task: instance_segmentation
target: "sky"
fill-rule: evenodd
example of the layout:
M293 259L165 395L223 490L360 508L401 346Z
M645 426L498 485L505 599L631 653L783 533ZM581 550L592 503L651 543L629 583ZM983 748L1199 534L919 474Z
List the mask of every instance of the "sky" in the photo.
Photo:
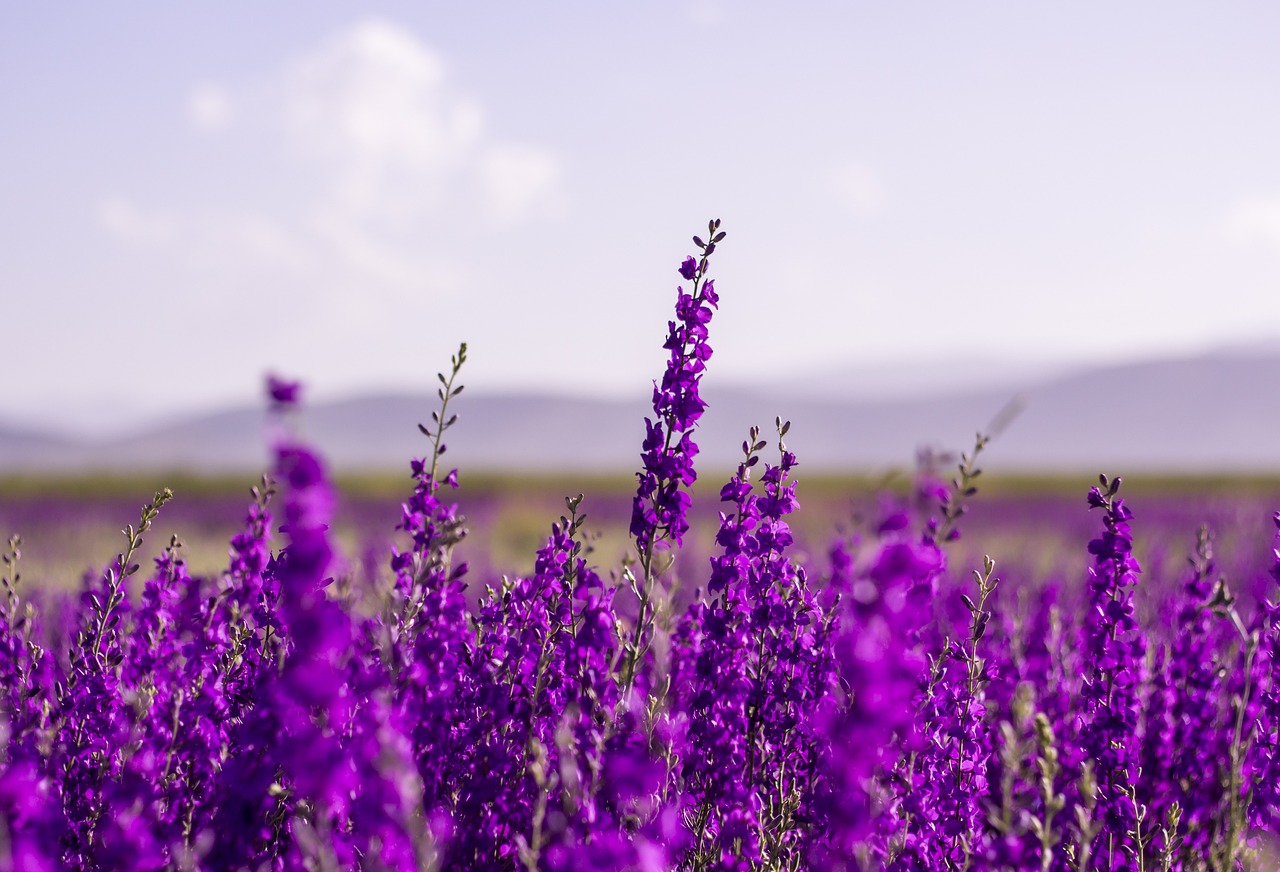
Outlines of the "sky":
M319 400L385 389L429 392L461 340L470 346L464 381L471 390L550 389L588 395L639 395L662 370L664 334L690 239L717 216L728 235L712 260L722 307L712 326L712 378L735 385L927 364L1089 365L1280 341L1280 9L1269 3L764 3L705 0L644 3L229 2L80 4L73 15L53 4L0 4L0 421L108 432L208 407L257 401L265 372L300 377Z

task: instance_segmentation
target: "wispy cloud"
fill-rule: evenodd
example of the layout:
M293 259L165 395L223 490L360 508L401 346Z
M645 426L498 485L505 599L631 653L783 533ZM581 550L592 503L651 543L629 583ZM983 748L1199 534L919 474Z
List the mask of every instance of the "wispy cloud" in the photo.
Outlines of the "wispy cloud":
M406 28L384 19L362 20L238 89L207 80L191 87L184 108L187 122L198 132L242 138L254 147L221 149L212 159L240 163L219 167L219 176L243 180L243 188L220 192L218 206L192 201L171 214L141 210L125 197L97 204L98 223L113 237L131 244L169 244L175 252L220 249L226 261L314 275L317 291L329 284L339 294L337 275L367 283L370 290L448 292L465 271L457 252L429 244L443 230L454 239L515 227L530 220L561 214L565 203L560 159L542 147L496 137L487 130L482 105L449 79L447 60ZM291 185L260 184L271 175L299 180Z
M521 146L498 145L489 149L481 156L478 170L488 214L498 225L507 226L517 224L536 211L557 212L563 207L560 192L560 165L554 158L539 150Z
M486 133L481 106L449 83L443 58L406 29L381 19L358 24L291 64L283 80L284 113L293 149L325 172L330 180L326 209L337 209L356 220L407 220L417 216L467 212L477 200L480 214L506 226L529 217L555 199L560 165L554 156L533 146L496 141Z
M263 216L250 214L227 222L235 237L234 242L242 245L268 265L299 273L307 270L311 262L306 242L295 232Z
M112 197L98 202L96 209L96 215L99 226L114 238L130 245L150 245L166 243L176 238L180 229L175 216L157 211L145 211L122 197Z
M325 245L338 264L357 275L371 279L393 291L411 290L417 288L434 288L439 291L438 281L443 275L440 269L430 267L419 258L409 254L340 214L316 215L309 226L316 239Z

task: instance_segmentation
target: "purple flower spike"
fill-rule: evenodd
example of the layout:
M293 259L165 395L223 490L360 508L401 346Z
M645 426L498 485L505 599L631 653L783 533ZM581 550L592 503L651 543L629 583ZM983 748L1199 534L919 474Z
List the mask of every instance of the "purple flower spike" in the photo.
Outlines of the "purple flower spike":
M1104 510L1104 531L1089 543L1088 550L1094 557L1094 566L1089 569L1091 604L1081 641L1084 657L1081 696L1078 706L1079 745L1075 750L1080 759L1069 761L1078 766L1089 760L1096 766L1098 819L1105 825L1104 835L1121 845L1127 845L1137 825L1134 803L1125 793L1138 776L1141 762L1136 744L1128 739L1135 734L1141 716L1142 688L1146 682L1147 639L1135 616L1134 591L1141 568L1134 557L1130 522L1134 515L1117 495L1121 479L1108 480L1104 477L1101 486L1090 489L1088 500L1090 507Z
M646 434L642 444L642 471L637 473L638 485L633 502L630 532L636 544L640 572L631 586L639 602L634 632L627 644L622 683L624 698L632 688L638 663L646 654L654 614L651 601L655 580L654 563L656 553L670 542L679 548L689 528L687 517L692 500L686 490L696 479L693 461L699 451L692 434L706 406L699 395L699 384L713 350L708 343L708 326L718 302L712 282L705 280L709 256L724 236L718 219L708 223L710 241L693 240L703 250L699 261L689 256L679 269L682 276L695 282L690 293L678 287L675 311L678 320L668 321L668 335L663 347L669 351L668 363L661 381L653 383L653 418L645 418Z

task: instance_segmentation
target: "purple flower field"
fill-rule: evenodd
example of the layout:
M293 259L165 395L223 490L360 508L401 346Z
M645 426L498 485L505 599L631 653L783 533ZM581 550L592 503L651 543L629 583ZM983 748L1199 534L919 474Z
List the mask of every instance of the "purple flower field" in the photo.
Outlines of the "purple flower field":
M1273 550L1280 519L1263 495L1239 500L1138 499L1107 474L1085 483L1072 506L1030 495L982 502L981 437L946 476L925 463L908 492L869 501L852 517L804 518L803 459L787 449L788 422L746 433L736 473L696 488L701 378L713 354L709 328L720 301L708 264L725 235L714 221L685 261L650 416L637 431L639 469L629 505L601 504L628 536L628 557L615 563L591 543L599 519L591 495L568 497L525 572L503 575L488 554L468 563L468 527L502 517L490 504L467 505L466 472L449 467L445 439L460 418L465 344L445 373L403 503L381 540L361 526L362 553L344 555L334 535L338 499L324 461L292 426L300 386L272 378L268 392L278 425L274 469L238 514L225 569L193 573L176 538L143 568L143 538L182 504L161 490L127 529L121 553L67 598L75 579L24 581L20 539L11 538L0 574L0 870L731 870L1275 870L1280 868L1280 555ZM61 510L52 500L25 515L34 523Z

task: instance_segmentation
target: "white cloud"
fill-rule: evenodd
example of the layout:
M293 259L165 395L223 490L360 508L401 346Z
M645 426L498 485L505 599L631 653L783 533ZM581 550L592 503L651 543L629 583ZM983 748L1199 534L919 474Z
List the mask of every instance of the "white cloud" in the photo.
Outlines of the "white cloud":
M411 256L402 252L395 246L385 242L356 223L351 222L340 214L318 215L310 224L319 240L323 242L344 267L397 290L428 289L432 283L433 273Z
M202 131L224 131L246 147L221 150L211 159L241 162L217 169L221 178L245 180L241 188L220 191L218 208L188 207L178 218L143 212L124 199L106 201L97 208L100 224L116 238L132 243L166 243L189 262L234 264L250 272L273 269L306 275L316 293L338 298L353 286L393 295L449 294L464 284L458 277L468 275L459 243L536 218L560 213L563 203L560 160L544 149L491 134L479 103L450 82L444 58L403 26L377 19L359 22L280 66L241 91L203 82L191 88L185 108L188 123Z
M175 217L159 212L145 212L123 198L116 197L103 200L97 205L96 214L100 227L116 239L131 244L151 245L169 242L177 236L178 226Z
M1224 223L1224 229L1228 237L1239 242L1262 242L1280 249L1280 200L1268 200L1258 199L1237 205L1228 215Z
M210 132L224 129L230 122L233 110L231 97L223 87L209 83L203 83L194 87L188 96L186 107L187 117L190 124L197 129Z
M449 83L445 60L407 28L376 18L358 23L287 65L275 89L291 155L318 177L318 198L302 206L298 230L326 257L393 292L453 286L459 271L452 254L422 250L432 226L454 229L475 223L481 228L509 228L533 217L556 213L562 202L560 161L542 148L497 139L486 132L482 107Z
M877 213L883 205L883 192L878 178L872 170L863 164L851 161L836 166L829 172L827 181L829 188L843 205L858 215L866 217Z
M292 272L303 272L313 264L313 257L304 240L295 233L276 222L259 215L246 215L234 221L235 240L267 264L285 269Z
M338 163L380 163L390 168L417 171L449 169L457 164L467 150L474 145L480 134L480 111L472 101L452 95L444 87L444 61L404 29L383 21L366 21L294 63L287 77L286 112L294 134L305 150Z
M481 106L448 85L444 60L406 29L386 21L371 20L356 25L291 65L284 81L284 114L294 150L324 170L329 180L325 209L341 211L353 220L402 222L424 215L457 215L474 209L477 197L483 200L483 214L507 226L532 213L541 201L554 199L559 163L547 152L528 146L493 141L485 132Z
M558 162L539 150L516 146L495 146L484 154L480 162L479 175L490 216L499 224L504 226L518 223L541 206L554 210L560 206L558 195L560 168Z

